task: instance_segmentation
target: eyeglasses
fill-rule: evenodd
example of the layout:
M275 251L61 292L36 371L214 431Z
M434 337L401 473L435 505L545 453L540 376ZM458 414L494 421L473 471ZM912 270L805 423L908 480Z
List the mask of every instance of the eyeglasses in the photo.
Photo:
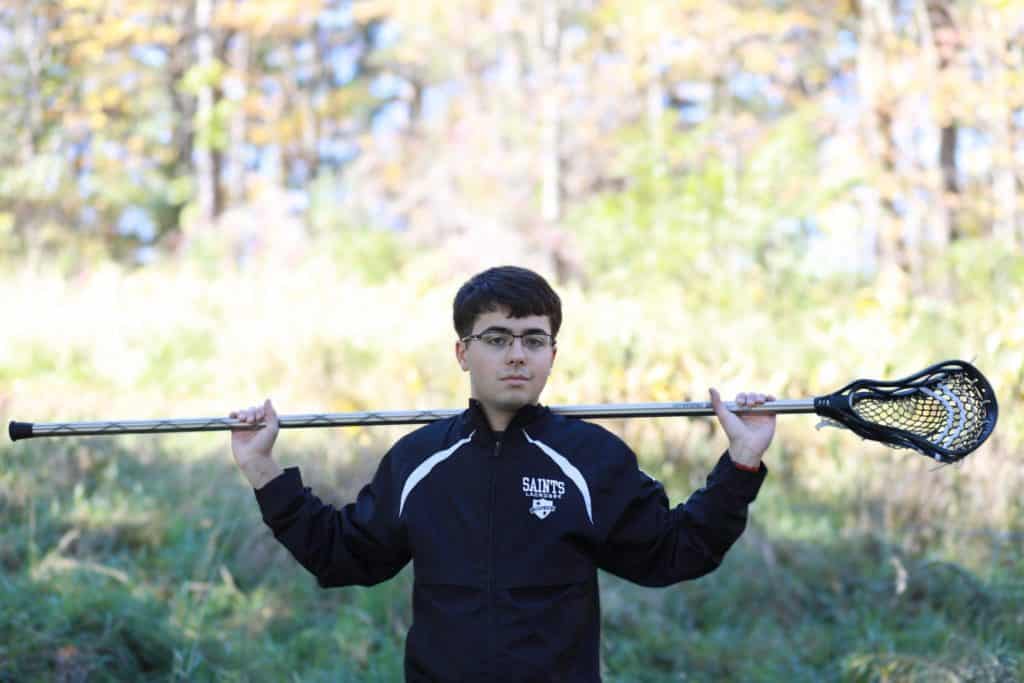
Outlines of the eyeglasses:
M550 335L543 332L530 332L518 335L507 332L490 331L479 334L470 335L461 339L461 341L479 340L489 349L500 351L510 348L516 338L521 339L523 348L530 352L540 352L555 345L555 339Z

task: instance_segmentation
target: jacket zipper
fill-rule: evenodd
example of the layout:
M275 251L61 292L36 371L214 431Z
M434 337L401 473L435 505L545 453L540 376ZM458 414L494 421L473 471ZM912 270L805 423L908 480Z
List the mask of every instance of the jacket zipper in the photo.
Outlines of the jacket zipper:
M496 584L496 566L494 528L496 489L496 472L502 443L499 439L495 444L494 451L491 459L488 516L489 555L488 578L488 595L490 628L489 633L490 646L489 651L490 659L488 667L491 671L491 678L496 677Z

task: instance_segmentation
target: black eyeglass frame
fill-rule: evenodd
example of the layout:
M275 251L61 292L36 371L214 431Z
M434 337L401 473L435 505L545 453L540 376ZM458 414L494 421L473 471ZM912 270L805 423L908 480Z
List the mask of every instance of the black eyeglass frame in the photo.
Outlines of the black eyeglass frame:
M515 334L510 331L504 330L486 330L480 333L466 336L459 340L465 343L472 340L478 340L485 343L483 337L491 335L512 338L507 346L502 346L501 350L512 347L516 338L520 339L524 349L538 351L549 348L554 348L558 342L553 335L541 330L535 330L529 331L519 334ZM549 341L545 346L535 349L531 349L527 346L525 337L546 337Z

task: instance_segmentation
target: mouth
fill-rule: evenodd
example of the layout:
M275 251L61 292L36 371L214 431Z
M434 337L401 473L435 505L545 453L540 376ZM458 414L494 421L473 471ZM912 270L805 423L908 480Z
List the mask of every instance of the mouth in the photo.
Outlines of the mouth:
M518 382L525 382L529 381L529 378L520 376L510 376L501 378L501 381Z

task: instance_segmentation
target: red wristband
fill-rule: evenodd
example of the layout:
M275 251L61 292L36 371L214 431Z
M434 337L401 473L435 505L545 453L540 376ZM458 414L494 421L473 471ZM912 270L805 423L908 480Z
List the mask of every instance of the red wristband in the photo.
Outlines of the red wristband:
M750 472L755 472L755 473L760 471L760 465L756 466L749 466L739 463L734 460L733 465L738 469Z

